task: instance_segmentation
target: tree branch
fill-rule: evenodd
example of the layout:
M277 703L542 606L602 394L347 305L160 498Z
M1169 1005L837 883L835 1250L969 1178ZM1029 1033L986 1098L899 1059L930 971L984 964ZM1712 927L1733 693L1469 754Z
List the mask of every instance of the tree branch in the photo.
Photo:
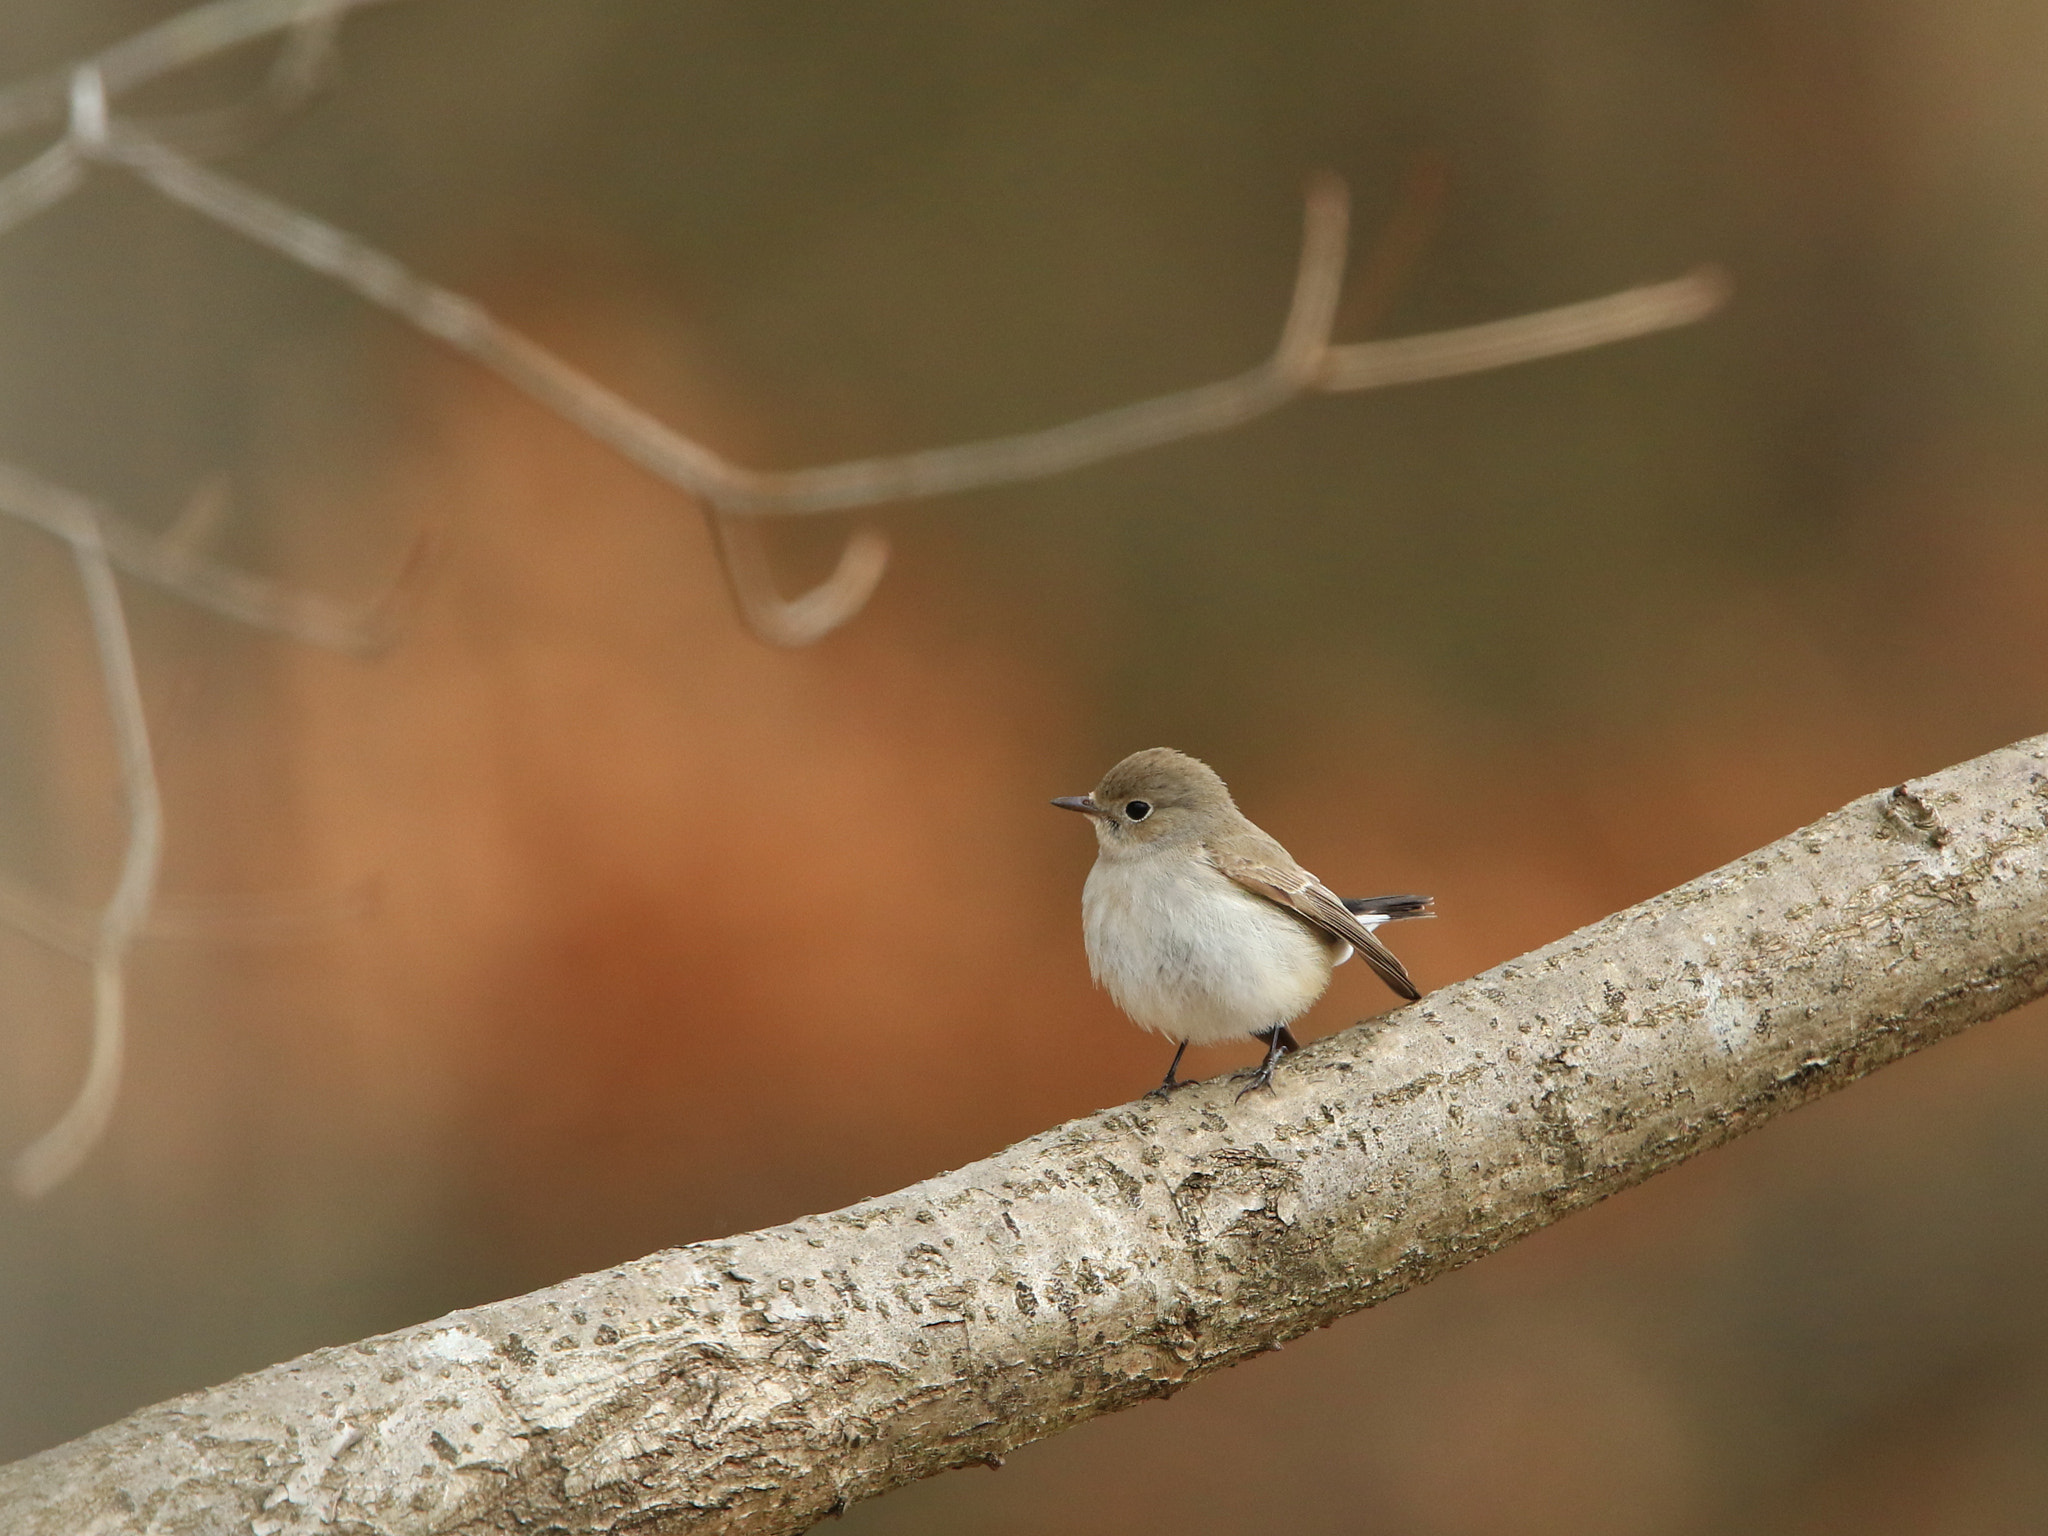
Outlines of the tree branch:
M757 1233L688 1247L344 1348L329 1349L160 1406L0 1471L0 1523L21 1536L130 1533L492 1532L796 1532L847 1504L1157 1395L1436 1276L1922 1046L2048 992L2048 737L2040 737L1855 803L1758 853L1291 1059L1274 1092L1235 1105L1222 1084L1096 1114L899 1193Z

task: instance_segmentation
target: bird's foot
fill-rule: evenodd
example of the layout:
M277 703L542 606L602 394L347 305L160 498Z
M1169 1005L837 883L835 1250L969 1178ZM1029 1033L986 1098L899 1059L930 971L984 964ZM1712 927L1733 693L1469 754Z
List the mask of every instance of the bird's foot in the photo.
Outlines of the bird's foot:
M1163 1080L1159 1086L1147 1093L1144 1097L1166 1099L1175 1090L1189 1085L1189 1080L1178 1079L1176 1074L1189 1042L1183 1039L1178 1046Z
M1165 1100L1178 1090L1196 1085L1199 1080L1170 1077L1143 1095L1148 1099Z
M1239 1101L1249 1094L1262 1089L1271 1091L1273 1071L1283 1055L1300 1047L1286 1026L1280 1025L1255 1036L1266 1043L1266 1055L1259 1066L1247 1072L1235 1074L1235 1078L1250 1078L1249 1082L1235 1097Z
M1235 1097L1237 1102L1255 1091L1264 1090L1271 1091L1273 1071L1278 1059L1274 1057L1253 1068L1232 1075L1232 1081L1250 1079Z

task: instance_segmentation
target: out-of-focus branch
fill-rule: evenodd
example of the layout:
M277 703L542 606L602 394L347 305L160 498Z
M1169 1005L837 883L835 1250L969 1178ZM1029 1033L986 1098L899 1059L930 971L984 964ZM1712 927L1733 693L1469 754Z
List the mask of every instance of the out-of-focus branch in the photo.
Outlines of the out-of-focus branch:
M1347 202L1341 181L1320 176L1310 189L1300 270L1280 341L1270 359L1233 378L1093 414L1051 428L941 448L787 472L757 471L733 463L656 419L459 295L419 277L390 256L338 228L211 170L144 123L113 120L108 101L123 91L278 30L291 31L261 100L228 122L237 131L300 100L314 87L344 14L383 0L214 0L124 41L71 70L0 91L0 132L69 114L66 140L0 182L0 230L33 215L75 188L85 159L123 166L166 196L340 283L470 357L706 506L742 613L758 635L787 645L813 641L857 613L879 578L887 547L872 529L852 536L832 577L808 594L786 601L775 592L757 536L737 531L732 518L841 511L1039 479L1129 453L1241 425L1309 391L1347 391L1447 377L1595 347L1693 322L1726 300L1727 279L1712 269L1573 306L1433 335L1341 346L1328 342L1345 275Z
M267 137L307 103L325 83L332 63L342 18L340 10L315 10L290 25L260 86L248 99L227 106L147 119L144 127L154 136L197 158L214 158L243 150Z
M1508 319L1436 333L1331 347L1318 387L1333 393L1420 382L1481 372L1590 349L1697 322L1724 305L1733 289L1724 270L1709 264L1675 280L1633 288L1599 298Z
M55 530L70 546L86 601L114 737L127 829L126 847L113 892L99 914L90 950L93 1023L88 1067L80 1090L58 1121L15 1159L12 1182L20 1193L33 1199L68 1177L103 1133L117 1095L124 1049L124 961L148 911L161 859L163 832L161 806L152 762L146 717L117 579L96 518L74 510Z
M25 1197L39 1197L71 1175L103 1134L119 1092L125 1037L125 959L145 928L162 857L162 813L140 687L115 568L121 567L214 612L309 643L362 652L378 643L415 560L383 603L363 614L200 559L183 539L151 537L83 497L0 461L0 513L56 536L70 547L84 593L115 742L128 834L123 860L109 901L87 921L8 882L0 882L0 920L83 960L91 971L92 1025L89 1059L81 1085L57 1122L15 1158L11 1183Z
M1096 1114L895 1194L769 1230L687 1247L256 1373L148 1410L0 1472L0 1522L14 1536L249 1530L257 1536L530 1532L798 1532L854 1501L1009 1449L1190 1382L1458 1266L1940 1038L2048 993L2048 736L1864 798L1755 854L1290 1059L1271 1093L1238 1102L1224 1083Z
M154 536L83 495L45 481L19 467L0 460L0 514L68 539L66 530L89 523L96 527L101 548L116 567L219 615L290 639L344 652L367 653L384 646L395 628L396 616L424 556L417 544L382 598L367 606L353 606L281 585L197 556L186 539L174 535Z
M1332 347L1327 336L1342 292L1347 246L1347 195L1336 177L1318 177L1310 188L1297 284L1279 342L1268 360L1233 378L1090 415L1053 428L948 447L788 472L759 471L735 464L665 424L493 317L477 303L421 278L391 257L333 226L222 175L130 128L118 124L92 152L126 168L165 195L348 287L473 359L655 474L728 516L796 515L838 511L1040 479L1119 456L1244 424L1311 390L1346 391L1474 372L1605 344L1696 321L1725 301L1726 278L1712 271L1514 320L1389 342ZM832 584L801 600L809 619L797 623L775 608L748 610L757 631L818 635L823 617L850 618L859 584L845 578L868 563L849 549ZM733 589L743 595L759 585L733 571Z
M286 48L323 53L331 39L308 38L308 33L337 24L345 15L389 0L212 0L134 34L82 62L98 72L109 93L120 94L278 31L291 31L295 35ZM0 135L63 118L75 70L66 68L0 89ZM288 54L273 71L269 90L291 89L293 76L306 68L306 57Z
M858 528L847 538L831 576L795 599L783 599L776 588L760 526L755 520L712 510L709 520L734 603L750 630L765 643L792 648L813 644L861 612L886 571L890 551L886 537L873 528Z
M83 174L84 162L68 140L53 145L0 179L0 234L35 216L70 194L78 186Z
M1336 177L1318 177L1310 188L1297 284L1279 343L1270 359L1230 379L1100 412L1048 429L947 447L794 471L758 471L735 464L661 422L500 322L474 302L429 282L358 239L133 133L117 130L104 153L172 198L332 278L470 356L657 475L730 515L798 515L851 509L1044 478L1135 451L1242 425L1311 390L1351 390L1478 371L1600 345L1696 321L1725 300L1727 281L1711 271L1585 303L1480 326L1393 341L1331 347L1327 332L1341 294L1347 246L1347 196Z

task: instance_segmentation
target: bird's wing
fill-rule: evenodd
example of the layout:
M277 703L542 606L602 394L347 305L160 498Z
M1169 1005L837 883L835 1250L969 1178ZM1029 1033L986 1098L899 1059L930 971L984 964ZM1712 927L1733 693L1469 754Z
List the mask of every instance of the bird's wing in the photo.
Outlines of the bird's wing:
M1416 1001L1421 995L1398 958L1322 883L1288 859L1210 848L1209 860L1220 872L1244 888L1289 909L1312 926L1351 945L1391 989L1404 998Z

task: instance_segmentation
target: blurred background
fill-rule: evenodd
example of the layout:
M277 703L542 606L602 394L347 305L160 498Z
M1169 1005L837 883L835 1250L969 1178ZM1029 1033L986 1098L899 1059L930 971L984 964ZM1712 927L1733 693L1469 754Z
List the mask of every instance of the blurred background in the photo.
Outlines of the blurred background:
M1237 371L1268 351L1287 302L1307 173L1347 177L1361 254L1427 166L1443 185L1428 244L1379 314L1354 305L1341 341L1484 321L1724 263L1738 297L1705 325L1483 377L1300 403L1253 426L1036 484L879 511L897 556L871 610L813 650L769 650L740 629L692 505L490 377L312 276L110 174L0 243L0 455L165 530L199 506L213 556L343 601L373 601L413 558L396 643L368 659L308 649L126 583L170 829L160 902L132 962L128 1072L109 1138L66 1186L0 1212L0 1458L30 1453L183 1389L652 1251L880 1194L1151 1086L1168 1054L1088 988L1077 913L1093 840L1047 805L1135 747L1169 743L1211 760L1254 816L1344 891L1433 891L1443 917L1395 933L1425 987L1454 981L1723 862L1867 792L2048 728L2048 9L2020 0L935 5L711 0L410 0L350 19L328 90L226 170L392 250L732 457L787 467L1024 429ZM1186 1392L853 1510L849 1533L1964 1533L2048 1527L2048 1050L2037 1009L1999 1020L1430 1286ZM114 880L124 830L87 619L62 545L0 522L0 859L56 910L90 912ZM57 1118L84 1070L90 995L78 961L0 928L0 1146L11 1156ZM59 66L180 8L141 0L6 0L0 51L9 80ZM197 109L246 91L270 56L255 47L123 99L123 111ZM849 524L828 516L769 531L785 591L821 575ZM1391 1001L1350 966L1306 1031L1327 1034Z

